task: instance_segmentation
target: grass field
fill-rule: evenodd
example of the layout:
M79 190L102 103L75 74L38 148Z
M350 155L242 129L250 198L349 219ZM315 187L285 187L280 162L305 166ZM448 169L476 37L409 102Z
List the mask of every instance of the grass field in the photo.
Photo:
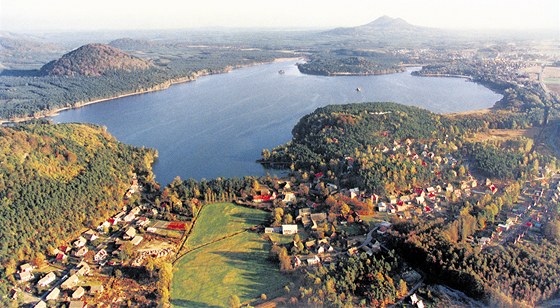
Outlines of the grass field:
M271 245L258 234L251 232L236 233L265 220L268 213L258 210L246 208L230 204L212 204L204 207L199 217L187 244L188 248L201 247L193 250L184 256L176 263L171 289L171 302L174 307L208 307L227 306L229 295L236 295L244 302L258 298L263 292L270 298L283 293L282 288L288 283L288 279L279 272L277 264L271 263L266 259ZM233 234L237 234L224 239L224 237Z

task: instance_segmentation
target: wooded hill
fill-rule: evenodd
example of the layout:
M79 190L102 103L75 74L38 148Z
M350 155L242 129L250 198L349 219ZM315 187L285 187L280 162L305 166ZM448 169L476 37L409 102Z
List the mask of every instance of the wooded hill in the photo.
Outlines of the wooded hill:
M100 76L112 71L141 71L147 69L152 66L148 61L129 55L118 49L105 44L87 44L64 55L59 59L48 63L41 68L41 73L45 75L66 76Z
M31 260L41 254L45 254L58 244L66 243L82 229L96 227L101 221L121 208L124 193L131 183L132 175L135 171L141 179L151 176L151 164L156 154L153 150L137 148L120 143L102 128L90 125L76 124L63 124L53 125L42 123L0 128L0 282L13 279L12 275L19 261ZM0 297L7 290L0 284Z

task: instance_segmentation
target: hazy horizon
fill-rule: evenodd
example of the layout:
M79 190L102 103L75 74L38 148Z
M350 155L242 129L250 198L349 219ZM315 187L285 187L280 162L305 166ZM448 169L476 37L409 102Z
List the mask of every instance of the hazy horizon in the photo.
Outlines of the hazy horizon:
M343 3L336 1L302 1L288 0L280 2L267 2L255 0L246 0L226 2L218 0L210 0L194 3L173 0L147 1L137 1L127 0L119 1L99 0L94 3L59 0L36 2L29 0L0 0L0 31L16 32L131 31L138 30L226 29L301 30L356 26L368 23L382 16L401 18L414 25L434 28L458 30L551 30L560 31L560 1L554 0L531 1L477 0L440 1L436 0L420 1L366 1L362 0Z

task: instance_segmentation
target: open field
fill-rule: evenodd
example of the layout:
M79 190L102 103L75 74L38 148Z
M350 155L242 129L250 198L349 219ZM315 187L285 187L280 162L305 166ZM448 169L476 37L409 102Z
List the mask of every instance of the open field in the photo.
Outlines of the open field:
M470 137L471 141L476 141L478 142L490 140L498 140L502 141L516 138L521 137L534 138L538 134L539 130L538 128L531 128L529 129L491 129L485 133L476 133L475 137L471 138Z
M171 287L171 302L174 307L206 307L227 306L229 297L236 294L244 302L254 300L264 293L270 298L283 294L283 287L289 283L288 278L279 272L278 265L267 260L270 243L259 234L249 231L243 231L248 227L261 223L266 219L268 213L258 210L228 204L214 204L205 206L199 216L197 222L187 243L189 249L196 248L180 259L175 266L173 279Z
M546 67L543 71L543 82L548 91L553 92L559 95L560 95L560 67Z
M191 249L200 245L209 243L230 234L232 234L262 223L267 219L269 213L262 211L235 205L230 203L217 203L205 206L199 215L194 230L187 240L186 245L187 249Z

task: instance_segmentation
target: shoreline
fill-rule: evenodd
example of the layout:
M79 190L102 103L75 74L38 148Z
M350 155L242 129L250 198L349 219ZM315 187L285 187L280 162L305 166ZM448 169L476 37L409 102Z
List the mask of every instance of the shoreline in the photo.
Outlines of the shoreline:
M218 71L209 71L206 69L194 72L189 76L182 77L168 80L152 87L145 89L133 91L109 97L96 99L84 102L80 102L68 103L67 106L62 107L46 111L38 115L30 116L16 117L8 119L0 119L0 125L3 125L13 123L19 123L27 121L41 119L55 116L66 110L77 109L90 105L104 102L115 99L165 90L174 85L184 83L195 81L200 77L228 73L233 70L260 65L279 62L283 62L301 59L301 57L287 57L283 58L275 58L269 61L235 65L229 65Z

